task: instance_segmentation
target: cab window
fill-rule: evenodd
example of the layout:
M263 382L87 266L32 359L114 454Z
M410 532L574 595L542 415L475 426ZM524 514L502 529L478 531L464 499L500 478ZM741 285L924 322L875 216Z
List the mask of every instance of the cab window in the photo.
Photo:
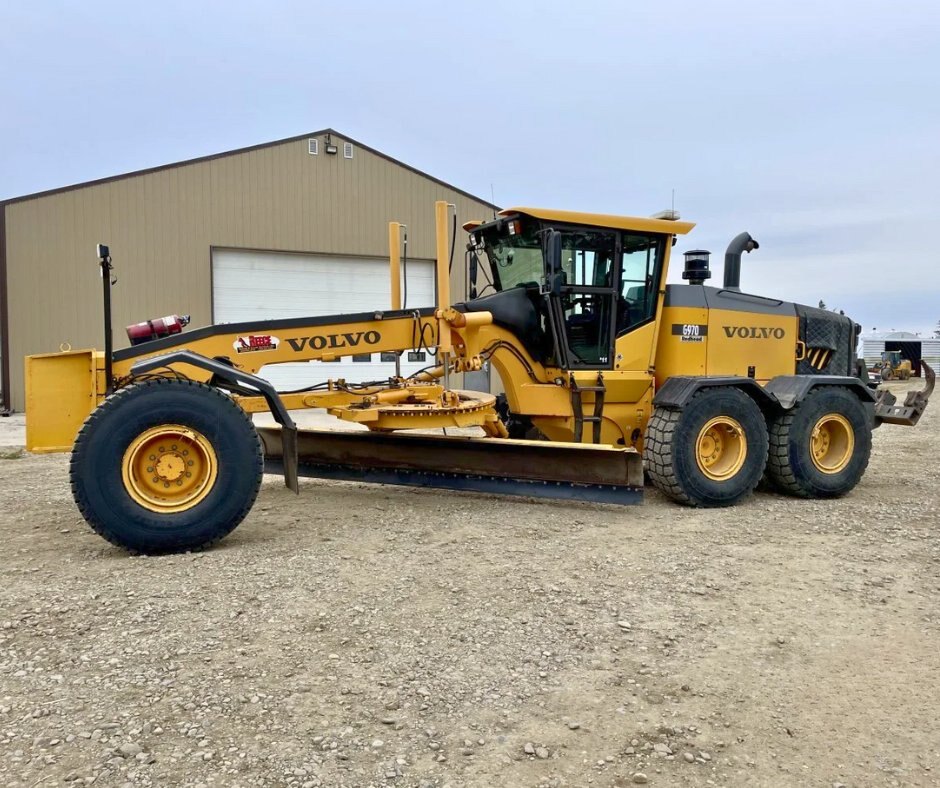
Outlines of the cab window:
M628 233L623 233L621 239L621 277L618 296L617 335L622 334L647 322L654 317L658 282L660 278L661 264L663 253L663 237Z
M562 267L565 272L567 284L574 286L611 287L613 279L614 250L615 236L609 233L599 232L570 232L565 235L562 256Z

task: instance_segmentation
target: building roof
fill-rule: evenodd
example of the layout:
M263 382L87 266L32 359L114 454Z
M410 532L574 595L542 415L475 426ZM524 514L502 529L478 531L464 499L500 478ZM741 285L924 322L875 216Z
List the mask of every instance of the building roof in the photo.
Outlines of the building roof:
M499 206L428 174L331 128L326 128L320 130L268 142L139 170L5 199L0 201L0 207L11 204L135 177L250 152L266 148L328 134L334 135L407 170L497 211Z
M935 337L921 335L905 331L896 331L898 332L874 333L859 337L864 341L905 341L920 342L932 340Z

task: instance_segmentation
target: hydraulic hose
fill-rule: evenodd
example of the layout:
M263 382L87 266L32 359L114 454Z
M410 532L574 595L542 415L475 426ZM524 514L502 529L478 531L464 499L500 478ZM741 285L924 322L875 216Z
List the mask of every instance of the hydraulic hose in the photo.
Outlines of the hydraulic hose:
M450 254L448 270L451 274L454 257L456 241L457 223L456 209L453 217L452 230L452 234L450 250Z

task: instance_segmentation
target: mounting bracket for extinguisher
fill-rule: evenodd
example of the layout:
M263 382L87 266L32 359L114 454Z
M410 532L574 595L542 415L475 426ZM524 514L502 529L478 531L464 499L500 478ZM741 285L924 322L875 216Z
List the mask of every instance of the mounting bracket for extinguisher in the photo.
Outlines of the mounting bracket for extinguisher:
M103 292L103 312L104 334L105 396L112 394L114 389L112 368L113 358L113 345L111 303L111 288L116 281L112 274L113 267L111 261L109 246L100 243L96 246L101 272Z

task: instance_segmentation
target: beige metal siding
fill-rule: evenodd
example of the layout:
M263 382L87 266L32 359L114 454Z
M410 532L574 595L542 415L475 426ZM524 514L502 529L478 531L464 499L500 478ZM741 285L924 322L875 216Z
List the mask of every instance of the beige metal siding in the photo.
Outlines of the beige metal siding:
M456 204L459 222L491 215L492 208L356 145L353 159L343 158L343 137L332 134L340 153L326 156L322 139L319 156L308 155L306 138L13 203L6 205L12 405L17 410L24 408L23 357L28 354L56 351L64 342L75 348L102 347L101 290L94 251L96 242L109 243L118 279L114 292L115 348L125 347L124 325L172 313L191 314L195 326L211 321L211 246L370 256L387 256L387 222L395 219L409 226L409 255L416 258L434 258L433 201L443 199ZM452 285L454 298L464 297L463 233L459 227Z

